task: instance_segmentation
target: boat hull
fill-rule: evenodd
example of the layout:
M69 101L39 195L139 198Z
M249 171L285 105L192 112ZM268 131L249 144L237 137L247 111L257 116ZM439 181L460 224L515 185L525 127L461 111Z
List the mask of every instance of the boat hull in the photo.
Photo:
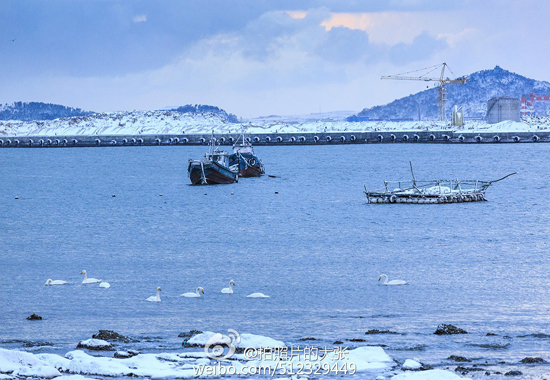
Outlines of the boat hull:
M484 192L476 192L457 194L427 195L418 195L414 194L404 195L370 193L366 192L366 195L368 203L379 203L383 204L396 203L421 204L432 204L455 203L486 201Z
M254 155L249 153L234 153L229 156L230 166L238 165L238 171L240 177L258 177L266 173L263 165L261 161Z
M192 185L203 185L226 184L238 182L238 174L221 165L216 162L210 161L190 161L189 163L188 172Z

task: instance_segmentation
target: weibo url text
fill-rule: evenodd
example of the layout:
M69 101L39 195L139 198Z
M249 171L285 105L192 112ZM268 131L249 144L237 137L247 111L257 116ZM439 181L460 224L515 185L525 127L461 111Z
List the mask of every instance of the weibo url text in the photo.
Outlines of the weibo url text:
M321 362L312 363L308 362L304 363L282 362L278 362L269 367L268 365L250 366L245 365L241 366L230 365L222 366L220 362L216 365L209 365L193 366L194 376L218 376L231 375L246 376L250 375L271 376L288 376L333 375L352 375L356 373L357 367L355 363Z

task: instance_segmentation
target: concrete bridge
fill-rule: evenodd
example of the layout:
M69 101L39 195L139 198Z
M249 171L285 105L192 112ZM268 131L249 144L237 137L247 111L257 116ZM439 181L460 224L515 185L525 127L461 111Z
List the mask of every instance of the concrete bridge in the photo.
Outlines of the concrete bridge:
M252 134L247 137L254 146L279 145L307 145L407 143L457 144L520 143L550 142L550 131L530 132L489 132L455 131L446 130L430 131L379 131L357 132L291 133ZM166 135L157 135L100 135L86 136L82 135L74 136L34 136L0 137L0 148L6 148L85 147L125 146L178 145L209 145L211 134L188 134ZM232 145L241 134L215 134L218 145Z

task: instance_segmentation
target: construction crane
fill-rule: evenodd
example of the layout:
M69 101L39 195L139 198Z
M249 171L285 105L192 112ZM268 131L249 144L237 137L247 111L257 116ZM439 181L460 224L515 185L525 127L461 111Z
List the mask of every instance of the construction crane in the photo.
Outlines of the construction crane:
M437 65L392 76L382 76L381 79L404 80L431 81L439 82L438 89L438 98L437 96L439 116L438 121L447 121L445 110L446 98L446 90L445 85L450 84L465 84L468 80L467 76L454 79L450 79L449 77L445 77L445 70L446 68L454 75L445 62L441 64ZM439 69L441 67L441 73L439 78L432 78L425 76ZM419 72L429 70L420 76L404 76L408 74Z

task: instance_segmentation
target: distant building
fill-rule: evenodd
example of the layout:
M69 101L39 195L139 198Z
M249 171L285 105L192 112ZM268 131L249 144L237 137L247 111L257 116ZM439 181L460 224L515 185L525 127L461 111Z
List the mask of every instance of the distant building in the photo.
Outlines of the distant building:
M503 96L501 97L494 97L488 100L487 105L487 123L491 124L498 123L505 120L520 121L520 112L521 104L519 98L507 97Z

